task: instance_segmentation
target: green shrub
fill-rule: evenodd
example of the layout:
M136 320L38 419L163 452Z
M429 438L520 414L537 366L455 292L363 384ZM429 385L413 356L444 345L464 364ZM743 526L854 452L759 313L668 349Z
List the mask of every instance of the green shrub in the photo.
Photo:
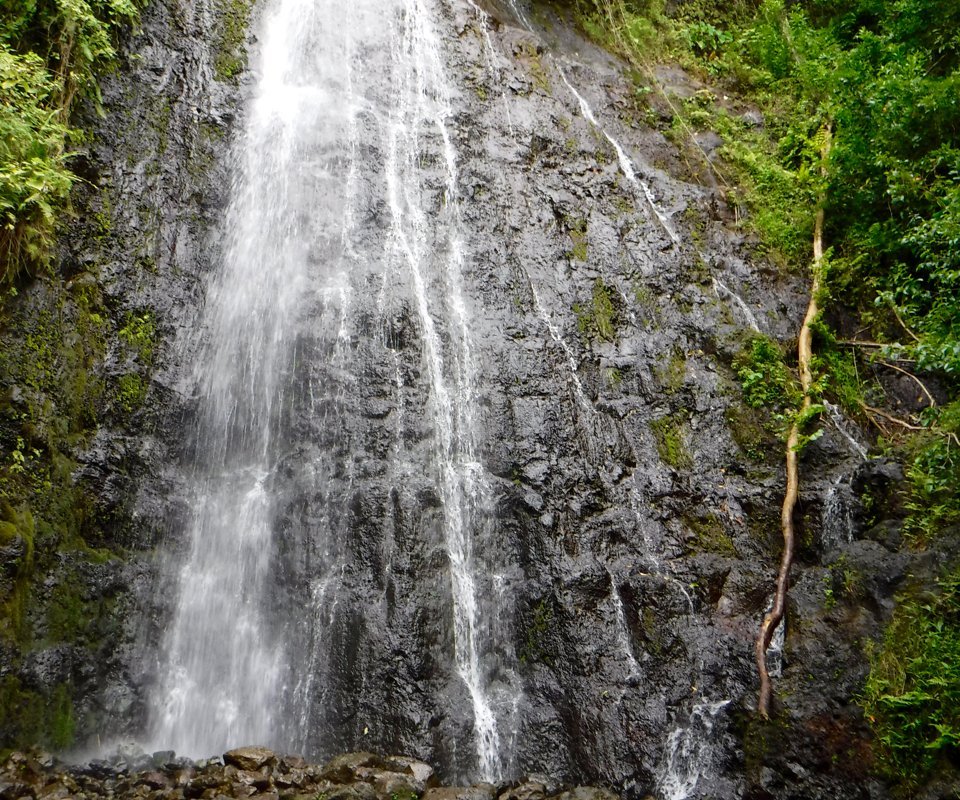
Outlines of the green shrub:
M960 570L941 580L938 594L932 597L920 596L902 599L881 645L872 653L870 673L861 699L867 718L872 724L880 745L882 762L888 772L910 784L915 784L929 774L939 760L950 755L957 756L960 745Z
M116 55L113 42L120 27L137 20L137 6L129 0L0 0L0 282L12 282L21 271L35 268L47 261L54 234L57 214L68 195L74 179L67 167L66 148L75 133L67 125L76 101L89 97L99 110L100 98L97 76L113 63Z
M783 353L778 344L768 337L759 334L752 337L734 360L734 368L742 386L745 402L753 408L765 408L781 410L798 405L800 398L799 384L792 376L785 363Z
M0 89L3 101L0 105L0 266L0 279L11 281L20 269L43 260L51 247L57 210L69 193L74 178L67 168L63 151L67 128L60 123L57 111L50 109L51 99L55 93L55 85L40 58L34 54L19 56L0 43Z

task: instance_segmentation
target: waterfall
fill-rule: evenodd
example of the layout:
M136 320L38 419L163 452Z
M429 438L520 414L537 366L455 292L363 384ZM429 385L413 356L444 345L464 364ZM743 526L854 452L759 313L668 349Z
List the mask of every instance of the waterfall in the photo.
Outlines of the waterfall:
M477 754L483 779L496 779L500 772L499 740L496 720L481 671L477 590L470 533L490 493L476 457L476 431L473 415L475 400L475 373L462 286L463 246L460 236L456 158L447 121L452 115L450 96L436 36L423 3L413 0L407 4L404 32L395 43L397 101L389 125L386 166L387 196L392 222L390 237L398 268L409 274L422 333L425 365L431 386L430 412L435 433L435 459L445 513L443 529L450 567L454 622L454 652L457 670L468 690L473 707ZM445 316L453 323L446 333L454 340L452 370L444 362L444 344L435 322L436 309L425 272L431 262L429 227L446 228L445 255L440 265ZM424 139L437 138L443 160L441 179L443 208L438 215L424 204L419 175Z
M377 603L365 597L360 611L348 585L352 571L342 513L362 451L332 453L352 446L338 408L352 404L361 382L354 354L362 335L387 354L394 401L389 481L431 480L440 501L442 538L449 569L447 608L452 617L449 661L472 706L476 776L495 781L505 768L497 708L516 710L520 698L507 666L498 662L496 689L483 658L492 650L490 578L477 567L473 539L491 523L492 491L478 454L477 374L464 281L469 256L463 241L451 94L431 4L422 0L357 0L347 7L333 0L274 0L265 10L259 35L256 82L237 152L237 173L226 218L222 261L209 286L203 320L204 346L194 362L199 410L184 474L195 490L177 581L178 590L150 704L149 745L199 757L244 744L323 749L324 681L332 677L333 630L359 613L372 625ZM422 420L406 421L402 395L409 387L390 321L402 304L410 312ZM425 464L400 464L405 427L420 422L432 431ZM292 480L307 488L317 511L294 517L285 493ZM291 551L307 566L298 597L277 587L289 579ZM390 554L385 555L384 581L389 580ZM322 378L339 375L338 388Z
M713 701L701 701L693 706L687 724L677 727L668 736L664 765L658 777L657 786L661 800L685 800L691 797L701 779L715 768L717 745L714 727L717 718L730 700Z

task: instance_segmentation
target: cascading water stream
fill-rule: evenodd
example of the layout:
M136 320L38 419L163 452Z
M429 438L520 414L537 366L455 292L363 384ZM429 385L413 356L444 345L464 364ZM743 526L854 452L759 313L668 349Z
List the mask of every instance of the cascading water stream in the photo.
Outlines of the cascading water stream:
M715 740L714 725L721 711L729 704L730 700L714 701L703 701L694 705L686 724L675 728L668 737L665 763L656 783L661 800L684 800L691 797L702 777L713 768L714 749L718 749Z
M567 78L565 72L558 65L557 69L564 83L577 100L584 118L607 139L616 152L619 164L629 183L635 188L639 189L657 220L675 246L680 243L680 238L671 222L658 204L647 182L637 176L632 163L619 143L600 125L586 100L572 85Z
M435 458L444 510L443 532L449 558L454 620L454 646L457 671L468 690L473 708L476 743L481 775L488 780L499 778L501 768L497 725L480 665L479 618L471 534L489 494L476 454L476 432L473 418L474 370L461 282L464 256L459 230L456 159L447 125L452 114L450 97L436 36L423 3L411 0L406 7L404 35L397 40L394 61L402 67L397 76L398 100L389 124L386 172L388 202L392 218L391 236L395 253L409 273L423 341L425 366L431 385L431 415L435 433ZM444 363L444 344L436 325L425 269L430 260L426 247L430 225L448 226L442 277L445 316L454 323L447 332L456 344L452 349L453 370ZM423 205L417 173L424 141L438 136L443 157L443 211L439 223Z
M329 456L301 442L296 413L320 414L337 426L335 391L318 383L310 359L322 358L348 389L356 379L350 359L362 316L351 298L374 280L382 286L377 314L387 317L398 293L408 299L417 324L425 384L424 415L433 430L432 456L424 466L441 500L443 543L448 557L454 667L471 701L479 778L499 779L504 764L496 708L517 709L518 696L502 663L496 693L483 667L490 600L480 597L485 580L477 575L473 538L490 517L491 490L479 461L475 409L477 381L462 277L467 257L462 240L450 89L430 4L421 0L360 0L350 5L348 25L341 5L330 0L274 0L262 20L256 85L240 147L238 174L226 220L224 258L209 290L203 323L206 345L196 364L199 404L195 456L185 469L196 490L177 600L151 701L150 745L198 757L251 742L298 749L315 740L318 714L311 706L323 701L331 630L338 621L350 565L338 540L337 499L329 497L331 474L349 491L354 460L341 471ZM305 534L311 570L303 588L312 617L304 624L302 608L284 608L276 584L283 528L291 519L280 498L291 470L324 501ZM405 386L398 359L395 379L397 398ZM414 472L406 465L390 473L398 480ZM404 425L398 400L397 441ZM382 154L381 163L368 163L370 151ZM386 212L371 221L373 203Z
M273 526L272 494L295 347L296 324L309 302L310 253L303 210L325 189L323 176L302 168L304 156L320 144L314 122L326 109L325 99L310 82L311 21L319 11L311 0L283 0L265 20L259 83L243 138L240 168L227 218L223 264L210 291L205 312L206 346L196 365L200 401L193 463L188 467L197 488L189 530L190 551L179 577L179 594L152 703L151 736L153 745L192 755L207 755L239 742L262 741L279 743L274 715L282 690L284 663L283 643L275 635L269 599Z

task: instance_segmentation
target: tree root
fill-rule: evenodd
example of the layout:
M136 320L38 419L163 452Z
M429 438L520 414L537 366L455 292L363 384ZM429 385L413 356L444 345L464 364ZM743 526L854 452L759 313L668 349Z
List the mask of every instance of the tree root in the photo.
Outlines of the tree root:
M766 660L766 653L774 632L784 618L790 571L795 551L795 531L793 517L799 494L798 445L800 441L800 420L812 406L812 325L819 313L817 298L820 291L822 274L824 212L822 202L816 216L813 243L813 274L807 311L800 331L798 343L798 360L803 399L800 411L791 426L786 445L786 488L781 514L781 524L784 546L779 569L773 606L764 616L755 645L756 660L760 682L757 713L763 718L768 720L773 691ZM824 170L831 145L831 129L828 124L823 130L824 136L821 151Z

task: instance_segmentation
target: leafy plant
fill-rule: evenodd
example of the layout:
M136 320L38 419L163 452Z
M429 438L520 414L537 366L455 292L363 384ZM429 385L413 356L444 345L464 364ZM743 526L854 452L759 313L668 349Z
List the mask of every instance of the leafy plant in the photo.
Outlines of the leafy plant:
M783 409L799 404L799 388L785 364L783 353L778 344L768 337L761 335L754 335L735 359L734 368L743 389L745 402L752 407L757 408Z
M74 178L68 168L67 145L78 134L69 127L70 115L78 100L89 98L99 110L101 99L97 77L116 60L114 40L120 28L137 20L137 8L132 0L0 0L0 209L0 281L11 282L22 271L35 268L47 260L54 233L57 213L69 194Z
M917 783L932 770L938 760L956 751L960 744L960 570L947 576L939 583L937 595L902 598L881 646L872 652L870 673L861 700L868 719L873 723L886 769L911 784Z

